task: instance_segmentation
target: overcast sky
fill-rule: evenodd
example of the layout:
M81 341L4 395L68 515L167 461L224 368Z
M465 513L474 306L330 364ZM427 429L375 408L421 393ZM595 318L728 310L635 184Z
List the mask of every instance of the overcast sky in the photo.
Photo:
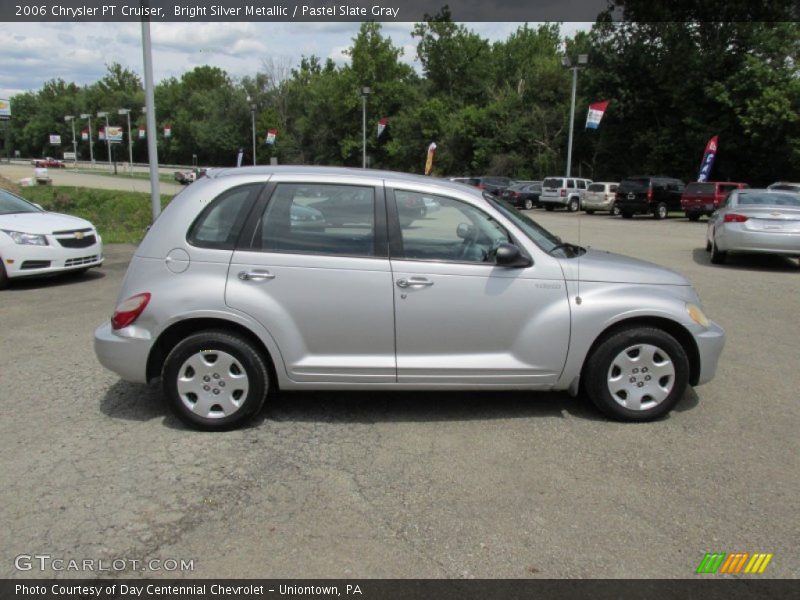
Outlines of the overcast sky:
M154 74L157 81L172 76L178 76L198 65L206 64L222 68L235 77L252 75L260 69L263 61L271 58L296 64L301 56L315 54L324 60L329 57L342 64L349 59L342 54L357 33L360 24L348 22L302 23L193 23L153 23L151 32L153 47ZM105 72L105 65L117 62L142 75L141 25L137 23L0 23L0 48L4 49L0 73L0 98L7 98L21 92L40 89L45 80L57 78L83 85L97 81ZM405 51L402 59L420 69L415 58L415 41L410 34L414 23L383 23L383 32ZM480 23L466 24L471 30L492 41L503 39L521 23ZM567 23L562 26L562 33L570 35L580 29L588 29L591 24Z

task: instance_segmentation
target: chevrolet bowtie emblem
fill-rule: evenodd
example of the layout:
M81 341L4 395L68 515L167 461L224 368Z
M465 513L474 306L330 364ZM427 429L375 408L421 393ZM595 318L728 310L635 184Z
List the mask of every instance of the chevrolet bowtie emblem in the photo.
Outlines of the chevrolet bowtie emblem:
M84 233L79 231L77 232L75 232L75 238L79 240L84 238Z

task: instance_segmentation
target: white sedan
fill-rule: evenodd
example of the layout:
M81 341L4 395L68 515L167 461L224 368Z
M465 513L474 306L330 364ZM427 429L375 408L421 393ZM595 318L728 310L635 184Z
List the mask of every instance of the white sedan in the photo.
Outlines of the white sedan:
M102 241L94 226L88 221L77 217L45 211L36 205L0 188L0 289L6 286L10 279L86 270L93 267L99 267L103 261Z
M775 190L742 189L732 191L726 199L724 205L709 218L706 236L706 250L711 252L711 262L715 264L724 264L729 252L776 254L791 257L800 257L800 194Z

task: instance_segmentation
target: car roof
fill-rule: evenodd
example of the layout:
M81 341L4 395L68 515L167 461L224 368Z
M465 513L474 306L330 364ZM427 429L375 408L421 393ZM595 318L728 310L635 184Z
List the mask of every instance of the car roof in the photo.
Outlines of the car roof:
M211 179L218 179L228 177L262 175L266 176L277 175L306 175L310 177L319 176L329 177L334 176L371 177L396 182L405 182L429 185L433 184L463 192L464 187L462 183L452 181L442 178L393 171L342 167L313 166L301 165L282 165L280 166L250 166L208 169L206 176Z

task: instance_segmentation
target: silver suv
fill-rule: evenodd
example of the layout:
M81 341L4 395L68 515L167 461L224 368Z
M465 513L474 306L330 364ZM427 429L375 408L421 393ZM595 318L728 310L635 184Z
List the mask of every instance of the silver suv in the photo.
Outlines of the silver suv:
M194 426L213 430L234 426L259 411L270 393L280 390L514 389L584 391L603 412L616 419L642 421L665 415L682 396L688 384L697 385L712 379L724 341L724 331L704 316L696 293L682 275L649 263L564 242L503 201L461 184L390 172L310 167L256 167L210 171L175 198L153 225L131 260L113 317L95 331L95 350L101 363L128 381L145 382L161 378L166 401L180 418ZM424 199L434 199L439 209L422 213L417 208Z
M577 212L582 206L584 196L588 187L593 182L588 179L569 177L546 177L542 183L542 191L539 200L540 205L544 207L546 210L551 211L558 207L566 208L570 212Z

